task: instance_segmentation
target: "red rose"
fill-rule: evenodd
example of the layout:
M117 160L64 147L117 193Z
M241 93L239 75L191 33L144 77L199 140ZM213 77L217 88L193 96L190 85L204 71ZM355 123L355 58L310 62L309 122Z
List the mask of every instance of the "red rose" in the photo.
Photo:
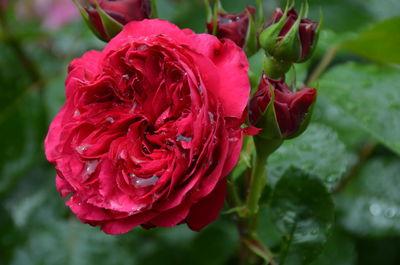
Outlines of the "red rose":
M242 143L241 119L248 100L250 87L247 75L248 65L244 52L230 40L221 41L209 34L196 34L189 29L181 30L169 22L158 20L144 20L130 23L106 47L102 52L91 51L71 63L66 83L66 102L51 124L45 143L46 155L49 161L55 164L57 169L56 186L62 196L71 195L66 203L82 222L101 226L106 233L115 234L124 233L139 225L149 228L154 226L171 227L184 222L193 230L199 230L216 219L223 205L226 188L226 176L237 163Z

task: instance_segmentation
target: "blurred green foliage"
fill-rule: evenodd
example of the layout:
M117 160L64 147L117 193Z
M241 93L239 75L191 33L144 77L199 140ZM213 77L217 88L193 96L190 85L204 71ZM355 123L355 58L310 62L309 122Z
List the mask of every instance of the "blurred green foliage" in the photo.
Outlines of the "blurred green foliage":
M311 63L297 67L297 83L304 82L328 50L335 46L337 53L330 70L313 84L321 89L313 123L305 134L288 142L269 160L271 180L264 199L264 206L272 204L272 210L263 209L259 222L261 239L274 251L279 252L279 244L287 242L289 234L295 235L295 243L287 248L286 265L309 264L312 259L319 256L311 265L400 265L400 137L400 70L399 66L400 0L309 0L311 17L318 20L322 9L324 26L319 48ZM77 20L57 30L48 30L41 26L41 17L23 18L16 11L15 1L11 1L6 12L1 14L0 45L0 264L24 265L153 264L208 264L212 265L239 264L239 240L234 221L230 215L222 215L219 220L199 233L191 232L185 225L169 229L154 229L149 231L139 228L125 235L111 236L76 220L55 190L53 167L46 162L43 152L43 142L48 125L65 100L63 83L69 61L91 49L101 49L105 44L95 39L81 20ZM204 32L205 14L202 0L156 0L160 17L200 32ZM224 7L231 12L240 12L247 4L256 5L254 0L224 0ZM267 18L277 6L284 6L286 1L264 0ZM335 205L335 221L330 218L333 208L331 196ZM294 174L284 175L288 169L303 172ZM292 226L303 229L300 233Z

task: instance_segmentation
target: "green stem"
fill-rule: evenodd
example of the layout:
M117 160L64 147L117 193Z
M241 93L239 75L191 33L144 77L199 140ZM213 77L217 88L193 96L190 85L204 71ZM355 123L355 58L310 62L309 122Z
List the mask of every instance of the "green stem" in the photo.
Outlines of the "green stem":
M321 74L325 71L335 57L338 50L338 48L337 46L333 46L328 50L324 56L315 69L311 74L306 83L306 86L309 86L319 78Z
M253 166L250 183L246 205L248 212L250 218L256 216L258 212L259 206L258 206L260 197L261 199L262 192L266 184L266 168L267 160L268 156L261 153L257 152L255 158L255 162Z

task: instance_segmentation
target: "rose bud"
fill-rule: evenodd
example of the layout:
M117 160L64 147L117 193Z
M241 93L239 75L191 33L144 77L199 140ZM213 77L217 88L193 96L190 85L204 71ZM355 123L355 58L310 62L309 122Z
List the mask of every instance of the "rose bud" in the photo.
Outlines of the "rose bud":
M286 84L284 79L278 80L274 80L269 78L263 73L258 89L250 101L249 106L249 123L259 128L264 128L260 135L261 137L274 139L287 139L295 137L299 135L306 129L312 113L312 109L316 98L316 89L305 88L296 92L292 91Z
M238 161L241 152L243 131L241 127L250 92L247 58L242 49L228 39L222 40L208 34L196 34L188 29L182 30L167 21L153 19L131 22L100 51L90 51L71 63L66 81L66 102L52 122L45 143L46 158L57 167L56 186L62 197L70 196L66 203L82 222L101 227L108 234L122 234L140 225L146 228L157 227L170 227L186 222L190 228L197 231L216 219L223 206L226 192L226 177Z
M302 11L299 16L293 7L289 9L290 10L283 12L279 7L274 13L271 20L265 25L264 29L260 35L260 44L269 56L273 57L278 60L294 63L300 63L305 61L310 58L317 44L320 28L320 23L311 20L307 18L302 18Z
M241 14L230 14L223 11L218 11L216 19L216 26L213 20L207 23L207 27L208 33L216 35L219 38L226 38L230 39L236 43L239 47L243 48L249 35L250 31L250 21L252 18L252 16L255 12L255 7L248 6Z
M105 41L108 41L121 31L124 25L132 21L139 21L151 17L151 5L149 0L88 0L89 5L85 7L81 7L77 0L73 1L78 5L85 20L94 33L101 39Z

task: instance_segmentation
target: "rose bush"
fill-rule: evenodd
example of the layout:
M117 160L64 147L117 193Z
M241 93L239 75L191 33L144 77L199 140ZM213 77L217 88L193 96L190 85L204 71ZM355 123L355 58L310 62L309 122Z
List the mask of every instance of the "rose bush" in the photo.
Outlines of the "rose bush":
M226 176L236 164L241 150L243 113L248 100L250 88L247 75L248 65L244 52L230 40L220 40L208 34L196 34L189 29L182 30L167 21L157 20L142 20L129 23L101 52L91 51L71 63L66 81L66 102L51 124L45 143L47 159L56 165L57 173L56 181L57 189L63 197L70 195L66 203L82 222L101 227L106 233L115 234L124 233L139 225L149 228L154 226L169 227L185 222L192 230L199 230L217 218L224 202L226 186Z

